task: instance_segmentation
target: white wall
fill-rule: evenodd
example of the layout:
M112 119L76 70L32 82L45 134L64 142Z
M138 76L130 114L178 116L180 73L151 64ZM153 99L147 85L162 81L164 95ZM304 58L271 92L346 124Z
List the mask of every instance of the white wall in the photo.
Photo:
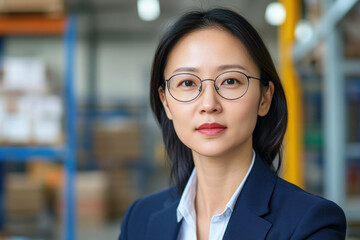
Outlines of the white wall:
M98 61L99 65L98 73L100 97L102 99L128 99L136 101L140 100L145 102L148 98L148 95L150 83L150 72L153 55L156 47L156 43L141 41L127 41L103 40L99 45Z

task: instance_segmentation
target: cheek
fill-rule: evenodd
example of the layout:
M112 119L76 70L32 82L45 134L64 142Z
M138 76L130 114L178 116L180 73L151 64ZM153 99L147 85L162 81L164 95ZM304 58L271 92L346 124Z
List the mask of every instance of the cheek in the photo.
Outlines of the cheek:
M235 104L230 108L227 110L232 112L230 114L234 117L230 117L231 120L234 125L238 124L239 126L238 130L243 131L248 131L251 135L255 127L258 116L258 106L259 98L255 96L245 97Z
M241 125L248 127L251 127L251 125L255 126L258 115L257 114L257 106L256 106L253 104L249 105L243 104L239 104L238 106L234 106L231 110L232 110L230 114L234 117L229 118L232 119L233 124L239 123L237 124Z
M173 124L176 134L182 143L191 149L194 147L193 144L193 135L194 133L192 129L193 129L191 123L190 125L191 118L187 118L183 116L175 117L173 119Z
M194 119L194 109L190 105L182 103L173 102L169 102L169 111L171 112L173 124L176 132L179 138L183 141L183 138L187 136L186 135L192 131L193 127L192 122Z

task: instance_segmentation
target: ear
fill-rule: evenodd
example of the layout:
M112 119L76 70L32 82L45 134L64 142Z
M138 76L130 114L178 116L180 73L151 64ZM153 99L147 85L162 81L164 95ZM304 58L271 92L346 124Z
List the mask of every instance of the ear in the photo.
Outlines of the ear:
M158 89L159 96L164 108L166 114L169 120L172 120L172 115L169 107L168 104L166 97L165 89L164 89L160 86Z
M268 112L270 108L274 91L275 90L274 85L272 81L269 81L269 86L261 91L262 97L261 95L261 100L259 104L258 113L258 115L262 117L266 115Z

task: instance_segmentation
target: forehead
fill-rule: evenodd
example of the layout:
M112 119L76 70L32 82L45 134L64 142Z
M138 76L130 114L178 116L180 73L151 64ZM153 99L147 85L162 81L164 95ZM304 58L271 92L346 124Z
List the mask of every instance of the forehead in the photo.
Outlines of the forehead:
M250 73L254 74L258 73L258 69L248 51L240 40L235 35L224 29L213 27L203 29L199 29L187 34L178 41L170 52L165 69L165 75L170 74L177 69L185 67L196 69L197 71L207 73L214 73L219 66L226 65L240 65L244 68L246 73Z

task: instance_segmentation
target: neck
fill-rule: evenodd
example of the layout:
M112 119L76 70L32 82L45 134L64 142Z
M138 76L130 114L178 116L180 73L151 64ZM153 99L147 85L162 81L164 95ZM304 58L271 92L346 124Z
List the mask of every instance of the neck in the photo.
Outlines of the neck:
M195 153L194 154L194 161L196 168L198 181L197 184L197 192L195 201L195 205L197 214L210 219L215 215L220 214L224 210L226 205L244 178L251 164L253 153L251 147L248 151L234 154L233 157L229 156L225 157L209 157L201 156Z

